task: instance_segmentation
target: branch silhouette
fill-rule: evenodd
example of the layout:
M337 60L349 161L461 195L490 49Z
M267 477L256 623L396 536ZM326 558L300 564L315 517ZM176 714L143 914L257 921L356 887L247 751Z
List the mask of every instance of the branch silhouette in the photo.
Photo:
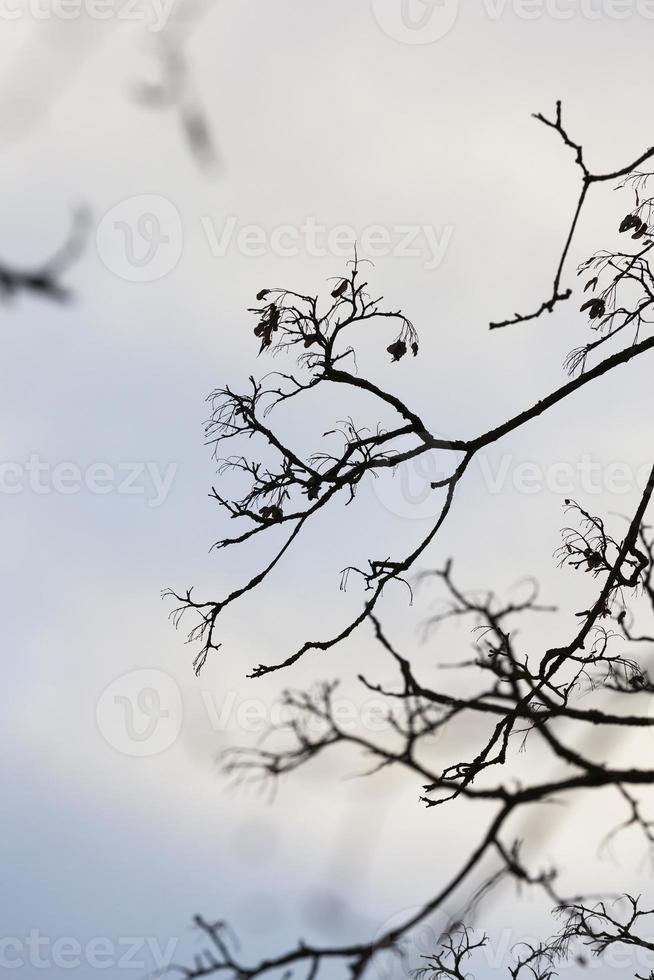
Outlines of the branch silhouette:
M561 281L570 250L589 191L594 184L615 180L621 177L632 179L638 172L639 167L654 156L654 147L650 147L631 163L613 172L597 174L590 172L586 165L582 146L571 139L563 125L562 118L562 104L557 100L555 115L553 120L540 113L533 115L536 119L559 134L565 145L575 151L575 162L581 173L581 187L565 242L555 273L551 296L543 302L534 312L527 314L516 313L510 318L490 324L490 329L499 329L540 318L544 312L551 313L557 304L569 299L573 293L571 288L561 289ZM644 230L641 237L648 233Z
M650 175L638 170L654 151L611 173L594 174L587 168L582 147L566 133L559 103L553 120L537 116L573 150L582 175L582 190L549 299L537 313L494 326L531 320L572 294L560 289L563 271L587 192L595 182L620 181L619 190L635 194L635 204L620 225L619 234L631 233L631 251L602 253L581 266L597 273L585 286L594 296L581 305L597 338L567 359L572 377L514 416L475 437L442 437L407 401L357 370L357 355L368 320L373 324L372 340L396 362L420 355L419 336L408 316L372 296L356 255L325 298L280 288L261 289L257 296L254 333L261 356L295 356L295 368L250 380L243 392L225 386L212 393L206 433L222 478L211 494L221 510L246 529L215 543L221 551L277 529L285 534L283 542L257 573L222 599L195 600L192 590L165 593L175 600L174 623L195 617L188 640L197 647L193 668L199 674L210 654L219 650L218 621L224 609L253 592L277 567L309 521L337 497L350 504L365 476L395 470L401 463L438 450L449 459L449 474L431 483L441 507L429 530L402 555L369 558L367 567L345 566L341 586L356 576L363 585L363 608L330 638L309 640L280 662L254 667L251 678L290 668L310 651L327 651L365 625L371 628L383 659L394 675L392 684L358 674L362 692L373 692L383 703L384 737L343 725L335 708L338 680L321 681L308 690L285 690L279 721L256 746L230 747L221 758L227 777L238 784L262 783L271 786L344 745L365 758L367 777L397 768L422 787L419 800L436 818L441 806L476 806L487 815L482 833L469 845L457 871L402 921L368 941L328 946L300 943L285 952L252 963L242 958L226 922L194 917L205 945L191 966L172 964L168 970L192 978L221 974L236 980L250 980L272 973L312 980L337 965L355 979L369 972L377 957L400 952L409 932L439 910L449 923L416 975L421 979L479 977L489 939L472 924L490 894L508 883L540 893L559 922L558 930L538 944L517 944L504 964L508 977L552 978L564 962L582 966L615 946L650 951L651 911L634 896L564 892L560 865L531 866L514 826L516 815L590 794L599 802L613 796L626 815L604 838L605 847L620 834L636 831L650 851L654 842L654 820L647 813L647 792L654 782L654 768L596 757L594 732L610 732L613 741L654 727L648 707L654 688L643 659L654 630L637 626L643 614L654 615L654 539L647 521L654 489L654 464L624 533L616 529L617 518L594 514L583 502L567 500L558 563L569 574L586 574L594 592L588 607L569 619L541 599L534 581L507 599L493 591L469 592L460 582L452 561L416 577L414 569L442 528L473 459L480 451L581 394L583 390L654 348L654 336L645 336L654 284L649 266L651 199L646 196ZM391 582L439 588L443 599L423 629L429 642L452 620L468 622L475 638L474 655L418 672L382 620L381 597ZM334 422L317 450L307 455L288 443L276 421L276 408L290 400L303 404L317 387L332 393L339 412L341 392L356 388L389 424L366 426L349 417ZM548 647L539 637L526 641L517 625L528 618L555 617L568 642ZM527 751L554 768L546 779L534 765L525 779L513 776L517 756ZM444 767L434 741L464 722L468 741L456 740ZM589 365L598 347L618 336L624 345ZM240 496L230 497L222 485L231 473L246 487ZM240 447L230 456L222 452L233 443Z
M22 292L29 293L59 302L66 302L70 297L70 291L61 281L64 274L78 259L82 253L87 241L90 223L90 213L85 209L80 209L74 214L69 234L66 240L53 256L41 265L29 271L17 269L5 263L0 263L0 298L10 299Z

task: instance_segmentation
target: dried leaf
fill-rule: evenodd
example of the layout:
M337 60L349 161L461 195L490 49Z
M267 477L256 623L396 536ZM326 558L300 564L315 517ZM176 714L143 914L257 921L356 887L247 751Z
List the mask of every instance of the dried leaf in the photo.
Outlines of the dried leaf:
M262 338L259 354L272 345L273 333L279 329L279 318L280 314L278 309L273 303L265 308L258 324L254 329L255 336Z

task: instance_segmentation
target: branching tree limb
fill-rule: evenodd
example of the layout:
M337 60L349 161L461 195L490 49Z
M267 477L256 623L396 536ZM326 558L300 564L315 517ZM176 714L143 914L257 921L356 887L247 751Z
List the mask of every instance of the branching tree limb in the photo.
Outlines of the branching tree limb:
M351 503L364 476L393 470L402 462L438 450L450 459L449 474L431 485L442 506L430 529L404 556L370 558L366 568L345 566L342 585L357 575L364 587L363 609L330 639L309 640L279 663L255 667L253 678L291 666L311 650L327 651L365 624L369 626L396 679L389 685L359 674L361 688L380 699L384 736L342 725L335 709L336 681L282 694L282 718L257 746L230 748L222 759L228 775L237 782L276 781L346 744L365 757L367 776L398 767L423 786L421 802L436 815L443 804L476 806L487 814L484 829L449 880L437 882L433 895L401 922L366 942L323 947L304 944L255 963L240 958L225 923L194 919L207 945L192 965L169 968L189 978L222 974L235 980L249 980L274 973L310 980L338 965L354 979L368 972L376 955L397 950L407 932L436 912L458 907L418 976L425 979L474 977L489 940L469 924L491 892L506 882L538 891L562 922L558 932L538 945L518 944L505 968L507 977L549 980L564 961L586 962L587 953L600 958L615 945L646 951L654 948L643 929L652 913L637 898L563 893L559 866L531 867L512 825L517 814L592 793L601 801L613 795L626 814L604 840L635 830L649 850L654 842L654 819L648 811L654 767L595 757L589 732L609 731L616 740L654 727L648 707L654 687L642 658L653 630L636 631L634 605L643 604L654 614L654 543L647 523L654 487L654 466L623 534L612 527L616 519L594 514L581 503L568 499L558 562L569 572L584 572L598 585L590 605L565 624L567 643L549 648L539 640L525 641L515 625L526 617L555 615L555 607L541 602L534 582L522 595L506 600L491 590L471 594L458 582L452 561L415 579L414 567L436 537L452 507L457 490L475 455L654 347L654 336L640 336L654 291L649 265L651 201L642 195L648 176L635 171L654 151L610 174L592 174L581 150L562 126L560 104L554 120L539 116L573 150L582 173L582 191L550 299L536 314L499 324L532 319L570 294L560 292L561 275L588 189L595 183L616 180L636 191L636 205L620 225L637 243L631 253L613 253L586 287L597 292L583 307L601 336L568 362L574 377L515 416L476 437L441 438L402 398L356 371L356 352L368 320L395 362L419 353L418 334L409 319L371 296L356 257L327 300L282 289L262 289L257 297L255 334L262 354L296 354L297 369L250 380L244 394L225 387L213 393L207 433L223 476L230 472L246 482L242 496L229 497L220 485L211 492L219 507L247 529L214 545L223 550L279 527L287 532L282 544L260 571L222 600L195 600L191 590L177 595L176 622L188 614L197 617L189 639L199 645L194 667L199 673L210 652L218 650L217 623L222 610L258 587L294 545L306 523L338 496ZM380 602L386 586L393 582L436 584L443 592L441 605L424 627L431 642L448 621L469 621L475 640L475 655L441 663L421 678L381 621ZM392 425L366 427L349 417L333 425L319 450L307 456L288 443L275 421L275 408L291 399L304 403L308 392L318 387L339 393L350 388L365 393L381 419L392 413ZM462 720L475 743L467 756L459 745L445 767L435 761L434 740ZM547 760L553 775L516 780L512 764L526 751ZM637 332L624 346L588 367L590 354L631 323ZM252 454L221 455L223 445L234 442L256 447ZM479 885L479 877L490 860L495 868Z
M540 113L533 115L536 119L559 134L565 145L575 152L575 162L581 173L581 187L563 249L556 269L551 296L542 303L534 312L527 314L515 313L513 317L490 324L490 329L497 329L537 319L545 312L551 313L557 304L570 298L572 294L572 288L561 289L561 283L564 270L582 211L589 191L594 184L617 180L622 177L629 181L650 175L641 175L637 169L654 156L654 147L650 147L631 163L615 171L600 174L592 173L585 164L583 147L571 139L563 125L561 101L557 101L555 116L553 120ZM648 233L645 229L638 237L643 237ZM647 249L651 248L651 241Z

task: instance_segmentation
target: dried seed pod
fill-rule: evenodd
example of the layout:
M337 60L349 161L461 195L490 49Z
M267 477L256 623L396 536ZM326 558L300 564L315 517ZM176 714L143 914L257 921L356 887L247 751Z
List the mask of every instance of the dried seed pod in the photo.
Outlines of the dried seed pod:
M278 521L282 519L283 515L282 509L277 505L268 505L261 508L260 514L265 520Z
M596 298L589 300L580 307L581 312L588 310L590 319L595 319L604 315L606 307L603 299Z
M406 344L403 340L399 339L387 347L387 351L392 355L393 362L399 361L407 352L407 348Z
M633 228L639 227L641 223L640 219L634 214L628 214L623 219L619 227L619 231L623 233Z

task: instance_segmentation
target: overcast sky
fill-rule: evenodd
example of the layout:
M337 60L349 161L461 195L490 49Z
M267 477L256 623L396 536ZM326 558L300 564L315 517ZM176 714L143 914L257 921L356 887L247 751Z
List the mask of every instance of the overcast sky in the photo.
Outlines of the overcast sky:
M363 600L359 588L338 592L339 569L377 553L405 553L436 516L420 468L363 488L352 511L331 508L260 593L236 605L225 618L222 650L195 679L191 650L168 621L160 590L197 585L198 595L223 595L261 563L256 550L207 554L226 522L206 495L217 474L202 435L209 391L263 372L247 311L260 287L275 285L322 293L343 270L352 236L357 238L372 289L409 316L422 337L419 359L389 365L384 334L362 361L380 383L395 386L442 436L474 436L563 383L563 357L588 336L575 301L535 323L489 334L487 322L539 305L547 293L578 186L572 155L531 113L552 113L557 97L592 169L611 171L651 145L651 4L593 0L422 5L393 0L215 1L187 34L192 81L219 150L220 166L203 171L190 152L174 110L146 107L133 95L158 77L157 53L180 26L181 7L145 6L100 20L89 0L83 17L65 20L45 3L2 3L0 129L0 253L8 263L29 267L50 256L66 236L74 208L87 204L94 222L85 256L65 275L76 301L61 307L24 295L3 306L2 419L3 743L3 935L17 941L5 955L26 959L25 976L43 975L23 944L37 929L51 977L97 974L87 952L77 971L53 962L54 941L106 939L105 978L142 975L128 966L126 937L141 937L136 962L178 941L180 957L194 950L193 913L230 919L251 959L303 939L365 938L430 895L457 866L480 830L479 816L420 808L417 780L399 774L365 782L341 779L362 760L339 755L280 786L276 799L229 792L214 760L220 747L253 742L252 719L267 714L281 688L339 676L359 700L355 676L363 669L391 677L365 629L345 646L264 682L244 679L253 665L278 659L308 636L330 637ZM575 495L619 523L638 495L637 477L651 446L651 413L642 411L652 367L644 359L581 394L496 447L470 470L450 519L423 565L454 555L463 585L507 587L532 574L565 613L585 608L585 585L554 566L564 496ZM590 252L609 245L630 201L608 186L594 189L564 281ZM417 630L433 596L423 592L411 610L398 593L384 607L395 639L424 669L452 655L451 644L420 647ZM124 700L143 687L159 691L169 715L154 745L126 737ZM284 417L289 438L314 449L321 432L355 408L362 424L376 424L375 407L360 401ZM615 865L597 863L594 839L585 854L572 826L560 849L577 857L593 887L615 889ZM518 931L544 925L535 901L512 909L509 895L494 923ZM633 841L620 852L626 868L620 889L640 874L640 845ZM634 478L608 486L601 472L623 463ZM462 627L453 652L468 652L473 637ZM539 623L527 636L542 645L551 628ZM542 855L555 853L545 836Z

